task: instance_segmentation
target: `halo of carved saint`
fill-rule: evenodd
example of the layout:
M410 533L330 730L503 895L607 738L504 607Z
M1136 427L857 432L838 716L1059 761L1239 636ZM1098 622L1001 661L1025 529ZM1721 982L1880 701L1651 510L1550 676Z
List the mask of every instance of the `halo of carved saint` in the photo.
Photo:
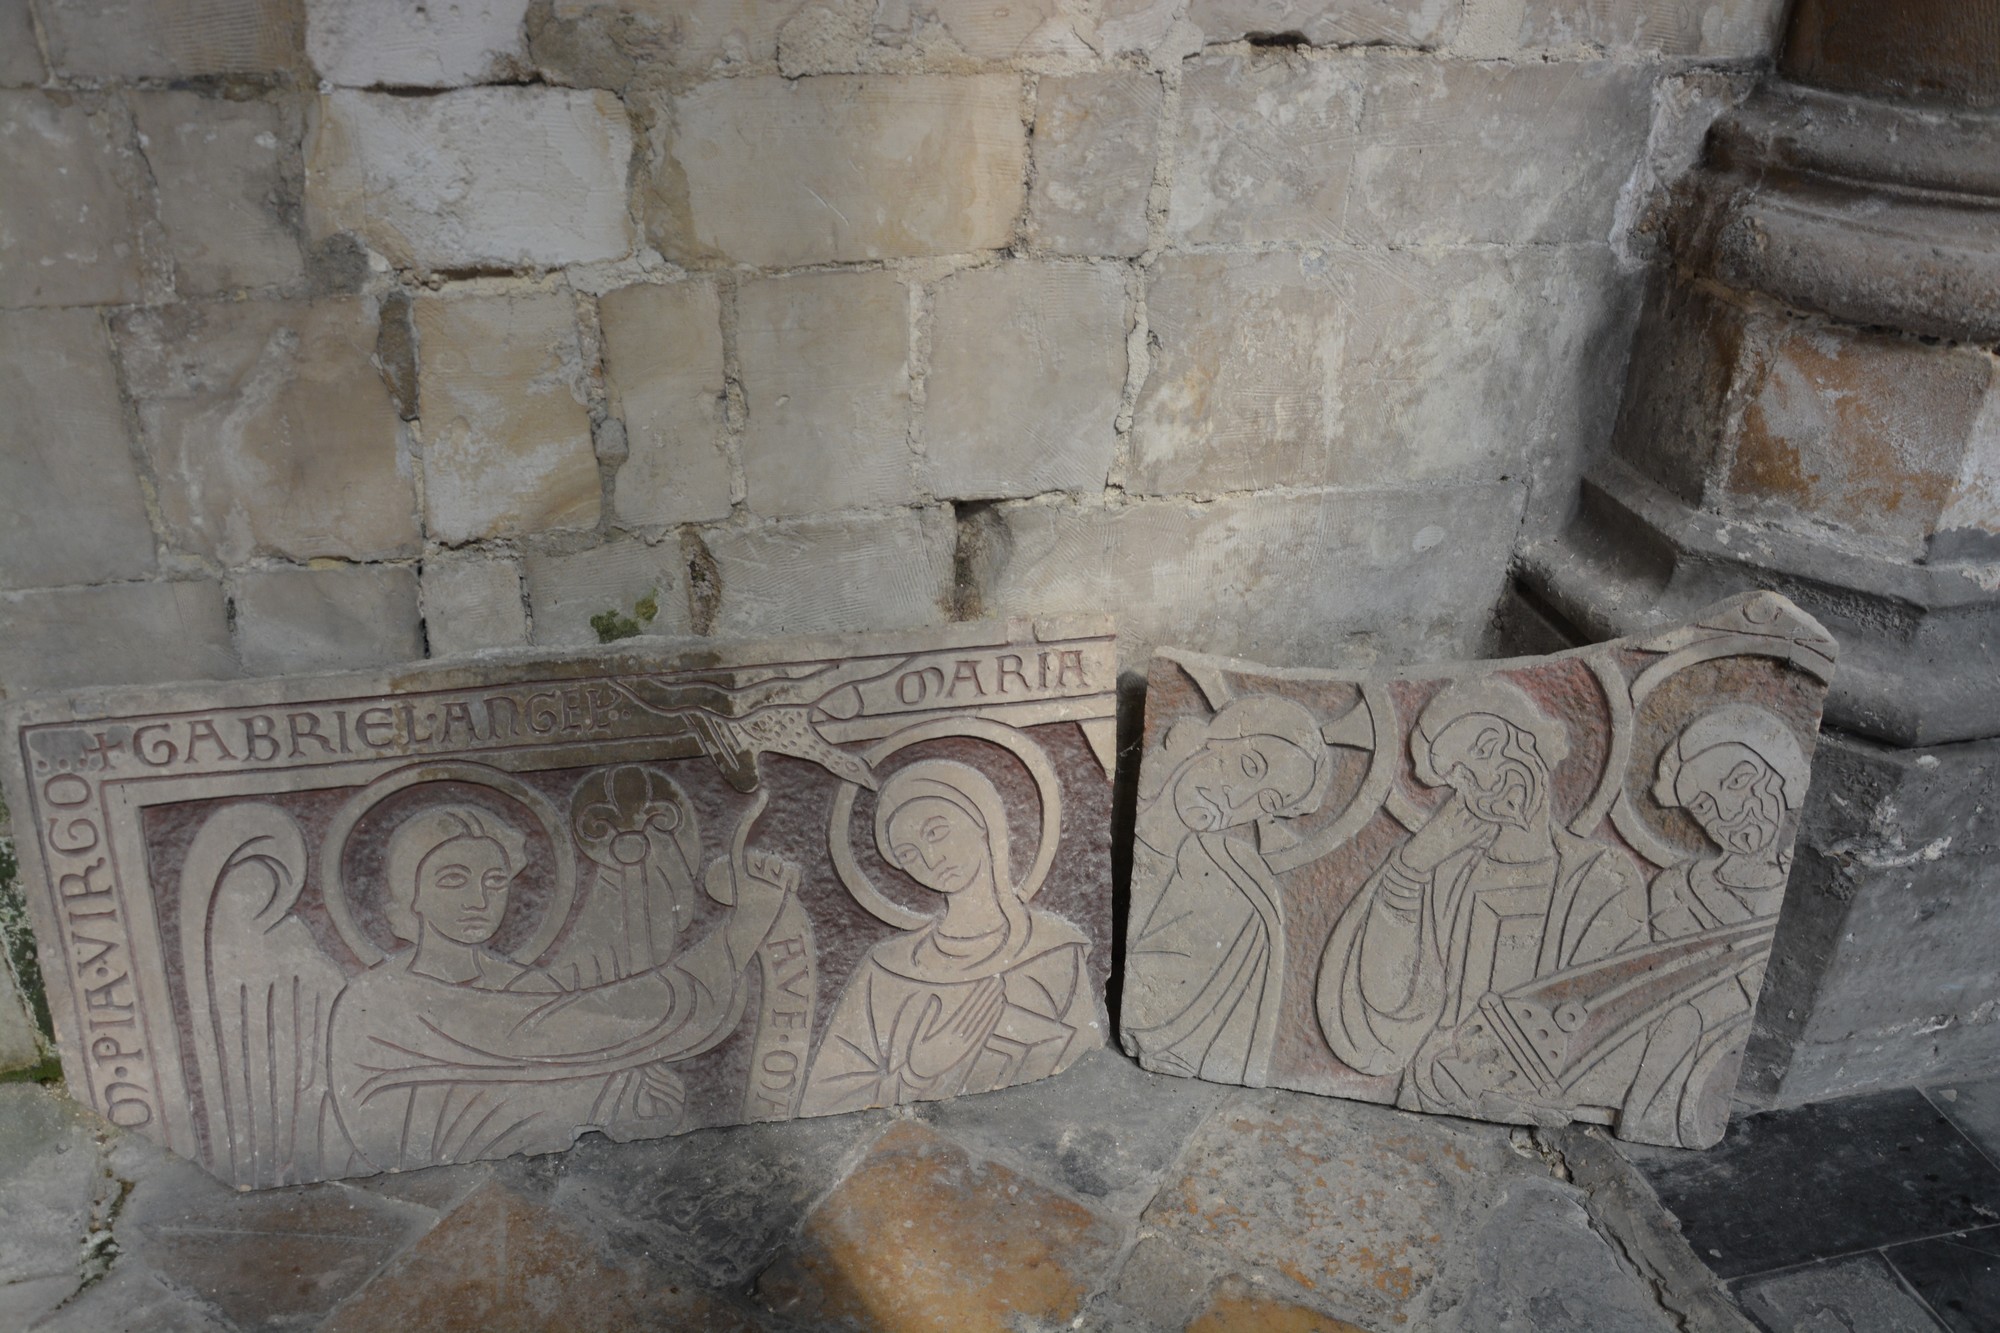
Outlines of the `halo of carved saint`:
M1346 839L1302 861L1264 833L1269 821L1327 821L1321 756L1336 748L1310 702L1349 698L1361 685L1302 671L1259 677L1247 664L1179 656L1156 659L1154 696L1184 702L1142 768L1125 1036L1149 1066L1228 1081L1314 1087L1422 1109L1525 1124L1596 1119L1640 1140L1699 1146L1721 1135L1785 886L1832 646L1822 630L1778 599L1761 596L1725 605L1684 630L1533 662L1503 662L1373 683L1386 708L1394 782L1357 788L1334 820ZM1312 971L1286 965L1287 933L1300 916L1327 922ZM1316 1050L1284 1016L1307 1006L1325 1046Z

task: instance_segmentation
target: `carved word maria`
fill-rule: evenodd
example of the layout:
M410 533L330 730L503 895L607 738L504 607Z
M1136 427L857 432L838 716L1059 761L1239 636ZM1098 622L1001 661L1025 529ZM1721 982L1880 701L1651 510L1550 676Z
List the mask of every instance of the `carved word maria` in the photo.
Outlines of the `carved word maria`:
M895 680L896 701L906 707L926 704L963 703L975 698L1002 697L1030 697L1048 692L1093 688L1087 676L1084 651L1078 648L1034 652L1032 665L1023 654L1007 652L983 659L975 657L953 659L948 677L943 665L926 664L900 673Z

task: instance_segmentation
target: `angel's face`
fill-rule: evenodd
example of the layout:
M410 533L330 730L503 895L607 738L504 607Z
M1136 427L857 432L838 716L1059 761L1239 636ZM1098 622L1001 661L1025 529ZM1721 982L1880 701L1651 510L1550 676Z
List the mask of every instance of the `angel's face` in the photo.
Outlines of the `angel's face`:
M440 845L420 864L413 910L429 929L457 942L470 945L485 944L499 929L511 883L516 873L500 844L488 838L455 838Z

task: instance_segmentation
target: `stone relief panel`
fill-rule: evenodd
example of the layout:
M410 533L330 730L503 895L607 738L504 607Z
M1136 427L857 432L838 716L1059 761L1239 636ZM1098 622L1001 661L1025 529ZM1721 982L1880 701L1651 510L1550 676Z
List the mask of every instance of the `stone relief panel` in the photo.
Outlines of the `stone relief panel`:
M1367 680L1166 651L1151 664L1121 1018L1123 1043L1150 1069L1224 1082L1285 1087L1508 1123L1598 1122L1637 1142L1706 1147L1721 1138L1779 913L1835 646L1824 630L1783 598L1761 592L1718 605L1684 628L1543 658L1462 664Z
M1106 621L959 626L915 638L793 641L665 659L634 655L442 669L408 675L166 688L32 701L9 710L8 781L62 1053L74 1096L240 1186L260 1187L560 1149L590 1130L623 1139L977 1093L1055 1074L1104 1040L1116 647Z

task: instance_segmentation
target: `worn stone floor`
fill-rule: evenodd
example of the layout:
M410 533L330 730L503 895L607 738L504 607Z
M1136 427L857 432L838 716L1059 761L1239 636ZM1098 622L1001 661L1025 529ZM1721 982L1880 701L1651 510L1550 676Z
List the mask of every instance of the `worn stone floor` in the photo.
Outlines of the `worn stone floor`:
M0 1086L0 1330L96 1333L244 1330L951 1330L1476 1330L1480 1333L1647 1333L1685 1328L1748 1328L1647 1196L1638 1175L1600 1137L1572 1130L1540 1135L1286 1093L1238 1090L1146 1074L1114 1051L1098 1051L1052 1082L953 1103L619 1145L592 1138L565 1154L243 1195L32 1083Z

